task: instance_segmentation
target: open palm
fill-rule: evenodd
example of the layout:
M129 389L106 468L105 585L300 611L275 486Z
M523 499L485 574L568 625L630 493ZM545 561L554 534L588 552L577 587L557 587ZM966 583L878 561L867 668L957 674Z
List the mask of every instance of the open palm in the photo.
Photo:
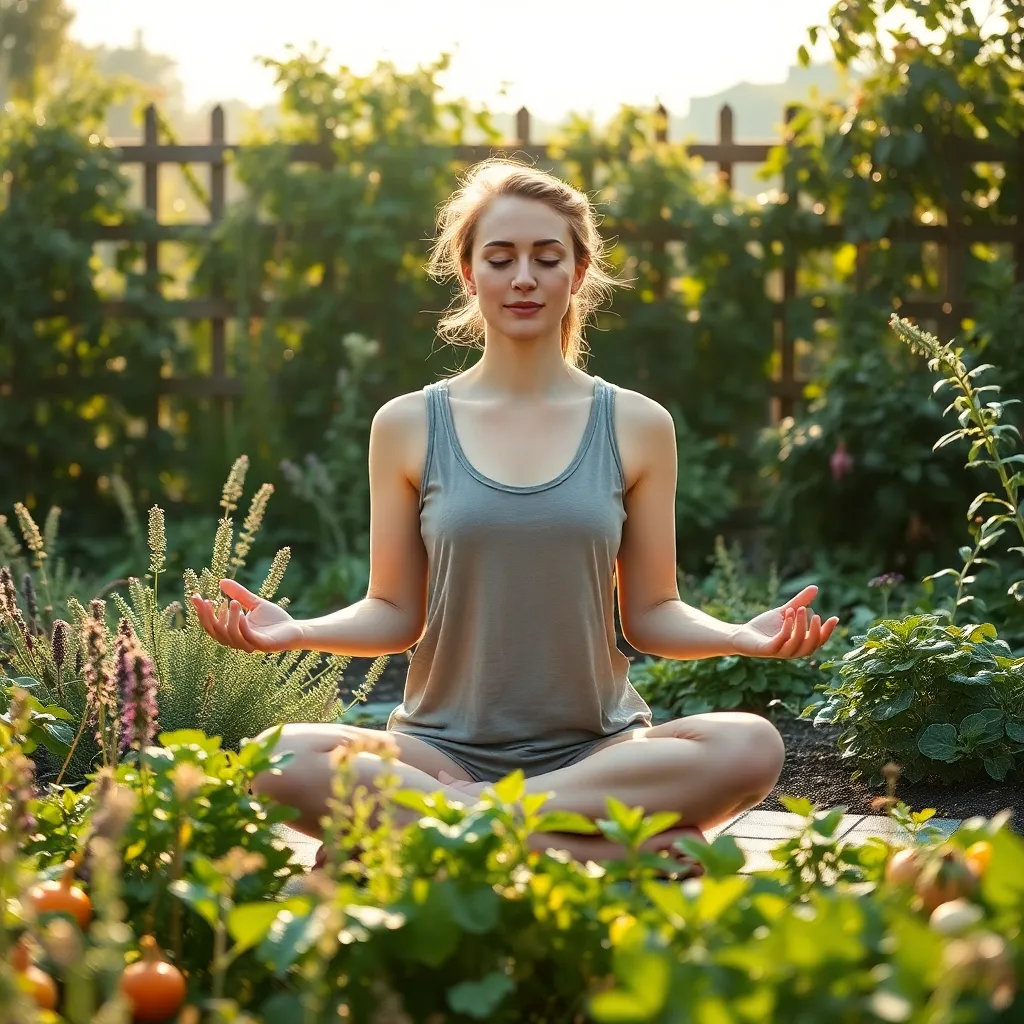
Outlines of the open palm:
M200 622L206 632L226 646L247 651L276 652L300 648L303 637L302 627L283 608L252 593L234 580L222 579L220 583L221 590L230 599L222 605L218 615L212 602L197 595L192 595L192 602Z
M829 640L839 620L837 616L823 622L808 605L818 592L816 585L810 585L781 606L762 613L737 628L734 637L737 653L748 656L787 659L808 656Z

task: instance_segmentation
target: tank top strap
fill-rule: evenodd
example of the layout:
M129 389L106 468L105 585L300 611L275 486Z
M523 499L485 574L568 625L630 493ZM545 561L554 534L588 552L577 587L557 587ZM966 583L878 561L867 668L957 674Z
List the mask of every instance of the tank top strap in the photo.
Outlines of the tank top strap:
M614 415L617 387L595 375L595 394L594 399L597 404L597 419L595 432L601 443L600 447L611 455L611 461L618 476L620 484L624 486L625 480L615 426Z
M443 438L445 433L443 403L446 397L441 389L447 386L447 379L427 383L422 389L425 398L427 419L427 432L426 449L420 487L420 503L421 507L439 451L443 451Z

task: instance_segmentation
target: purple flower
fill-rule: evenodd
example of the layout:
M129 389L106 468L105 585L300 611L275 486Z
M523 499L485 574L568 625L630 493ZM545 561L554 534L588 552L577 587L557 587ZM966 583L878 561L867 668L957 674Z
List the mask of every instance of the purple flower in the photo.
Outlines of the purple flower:
M122 620L116 645L116 675L121 697L121 741L123 750L140 749L151 743L155 737L157 728L157 680L152 661L140 648L127 620Z
M870 580L868 586L872 588L894 587L904 581L904 576L899 573L885 573Z

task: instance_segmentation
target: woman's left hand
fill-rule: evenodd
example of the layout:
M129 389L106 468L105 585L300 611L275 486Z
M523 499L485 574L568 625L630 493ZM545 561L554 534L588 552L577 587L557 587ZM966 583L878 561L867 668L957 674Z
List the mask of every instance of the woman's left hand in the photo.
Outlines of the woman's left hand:
M763 613L736 628L733 638L737 654L753 657L787 659L807 657L829 640L839 620L834 616L823 623L808 605L819 589L811 584L783 605Z

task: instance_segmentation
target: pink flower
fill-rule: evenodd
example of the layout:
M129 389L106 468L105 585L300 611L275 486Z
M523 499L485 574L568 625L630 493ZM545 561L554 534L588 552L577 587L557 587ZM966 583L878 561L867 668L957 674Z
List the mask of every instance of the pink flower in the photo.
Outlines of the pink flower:
M854 465L853 457L848 453L845 441L840 439L835 450L830 457L830 466L833 478L837 481L841 480L844 476L852 472Z

